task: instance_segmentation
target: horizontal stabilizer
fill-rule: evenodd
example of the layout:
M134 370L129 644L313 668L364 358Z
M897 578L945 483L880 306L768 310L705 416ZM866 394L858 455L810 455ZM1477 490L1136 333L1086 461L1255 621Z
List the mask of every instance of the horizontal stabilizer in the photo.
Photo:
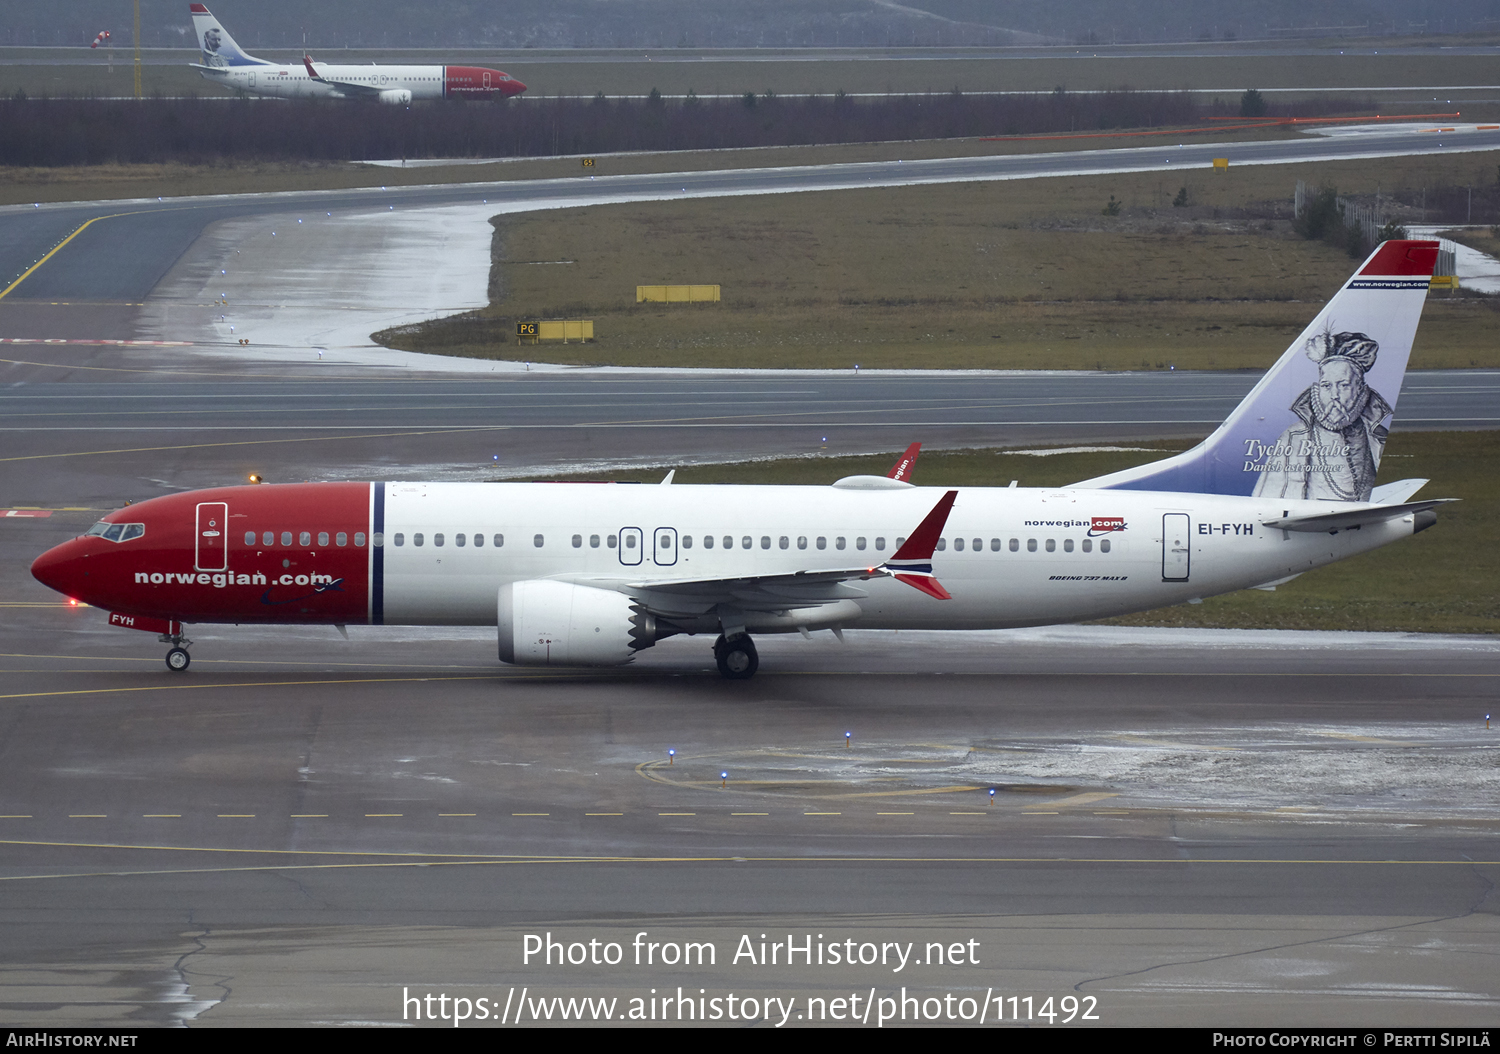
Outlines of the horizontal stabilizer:
M1263 525L1269 528L1300 532L1330 532L1394 520L1429 511L1440 505L1461 499L1436 499L1426 501L1393 505L1372 505L1353 510L1306 516L1294 516L1265 521Z
M1375 487L1372 491L1370 500L1377 503L1393 505L1408 501L1413 496L1430 480L1424 479L1406 479Z

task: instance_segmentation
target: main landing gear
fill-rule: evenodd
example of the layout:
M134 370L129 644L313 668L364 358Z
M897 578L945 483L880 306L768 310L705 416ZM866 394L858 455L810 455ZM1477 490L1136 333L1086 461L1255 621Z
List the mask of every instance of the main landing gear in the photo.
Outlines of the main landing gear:
M168 669L174 672L182 672L188 669L191 659L187 649L193 643L183 635L178 624L173 623L174 633L159 635L159 640L164 643L169 643L173 645L166 655L165 660Z
M758 654L751 638L746 633L738 633L727 637L721 634L714 644L714 653L719 671L725 679L749 680L758 669Z

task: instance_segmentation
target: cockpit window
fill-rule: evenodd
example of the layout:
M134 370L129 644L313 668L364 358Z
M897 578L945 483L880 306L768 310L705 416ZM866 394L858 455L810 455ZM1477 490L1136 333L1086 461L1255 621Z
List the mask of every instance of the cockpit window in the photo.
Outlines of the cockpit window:
M144 524L138 523L128 524L112 523L101 521L91 527L85 536L100 537L113 542L120 542L132 540L143 536L145 532Z

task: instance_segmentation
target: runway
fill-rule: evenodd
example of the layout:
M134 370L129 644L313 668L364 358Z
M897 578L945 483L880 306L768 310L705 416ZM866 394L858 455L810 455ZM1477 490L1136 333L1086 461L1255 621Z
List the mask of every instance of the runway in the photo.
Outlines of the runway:
M136 367L68 367L12 364L0 370L0 474L9 505L110 507L176 490L238 484L253 472L272 482L341 478L476 480L544 478L580 471L610 471L626 479L655 479L669 467L792 455L812 458L900 450L915 440L931 449L1039 445L1175 438L1187 446L1222 421L1257 379L1244 373L879 375L727 375L596 373L530 375L507 373L492 378L376 377L373 370L297 370L282 378ZM1398 407L1397 428L1426 430L1487 429L1500 425L1500 376L1490 371L1428 371L1408 374Z
M640 997L650 989L796 998L896 992L1093 997L1101 1024L1490 1023L1500 999L1485 949L1493 945L1495 743L1479 719L1496 679L1494 642L1204 634L1172 644L1160 635L1074 630L942 636L850 633L848 642L767 639L761 678L726 687L697 641L664 642L636 670L584 673L496 669L486 633L352 632L353 639L205 627L191 681L173 678L120 633L56 606L4 614L6 763L2 777L6 951L0 979L7 1019L27 1026L88 1019L159 1024L399 1023L406 990L479 998L526 986L532 996ZM974 962L917 968L754 965L731 957L744 933L917 945L975 941ZM522 957L528 932L560 941L713 943L713 967L543 967ZM36 649L55 632L67 648Z
M491 630L277 629L195 626L192 671L169 675L153 636L107 627L102 612L70 605L29 577L30 559L125 501L262 474L272 481L402 475L474 479L603 466L637 473L686 460L898 449L914 439L954 446L1202 436L1255 380L1243 374L879 376L584 372L448 376L390 362L260 361L177 346L5 345L0 366L0 496L19 515L0 517L0 1017L13 1026L452 1025L461 998L469 1024L702 1021L717 1000L726 1024L880 1023L888 1006L899 1023L1095 1025L1491 1025L1496 1018L1497 729L1486 729L1500 671L1491 638L1059 628L984 634L864 633L761 639L761 673L749 683L721 681L702 638L670 638L625 670L559 671L502 667ZM0 303L0 322L68 325L68 340L141 339L139 309L209 221L287 209L285 199L188 204L135 260L104 221L89 228ZM1399 426L1494 428L1498 378L1471 371L1408 375ZM5 214L39 247L54 209ZM83 311L39 301L32 280L89 301ZM249 267L244 289L271 288L278 276ZM550 965L527 948L559 945Z

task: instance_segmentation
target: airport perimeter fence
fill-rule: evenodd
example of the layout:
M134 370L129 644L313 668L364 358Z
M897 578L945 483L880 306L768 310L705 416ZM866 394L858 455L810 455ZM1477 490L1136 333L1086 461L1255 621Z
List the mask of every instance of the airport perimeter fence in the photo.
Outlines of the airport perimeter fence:
M1376 195L1372 202L1339 195L1336 189L1297 180L1294 196L1294 224L1305 237L1316 238L1346 246L1353 255L1362 255L1387 238L1405 236L1405 224L1491 225L1500 222L1500 194L1495 187L1443 186L1398 189ZM1439 238L1440 248L1434 276L1445 277L1455 275L1456 251L1452 242Z

